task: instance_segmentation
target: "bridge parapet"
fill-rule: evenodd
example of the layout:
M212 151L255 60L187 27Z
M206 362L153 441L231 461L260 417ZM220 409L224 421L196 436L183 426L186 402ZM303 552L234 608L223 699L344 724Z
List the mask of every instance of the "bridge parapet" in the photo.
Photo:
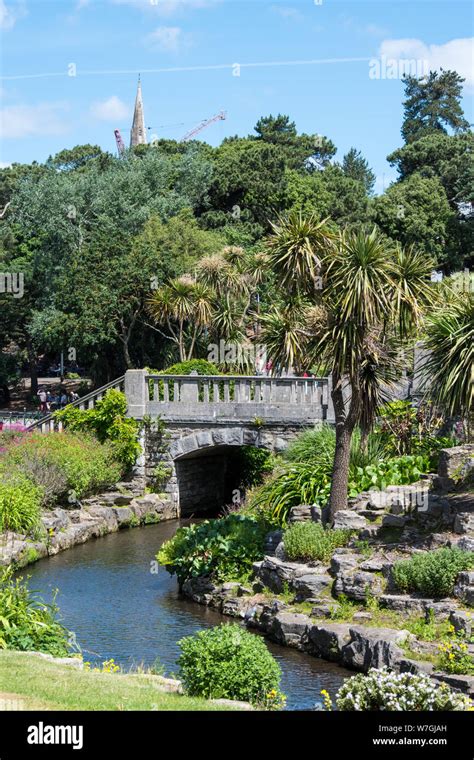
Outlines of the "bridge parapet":
M268 422L308 422L326 420L331 423L334 419L328 378L279 378L260 376L148 375L144 376L144 392L135 381L132 387L136 389L145 413L153 417L160 415L164 421L234 421L248 422L258 417ZM127 394L128 405L133 409L138 407ZM127 372L125 386L127 391Z

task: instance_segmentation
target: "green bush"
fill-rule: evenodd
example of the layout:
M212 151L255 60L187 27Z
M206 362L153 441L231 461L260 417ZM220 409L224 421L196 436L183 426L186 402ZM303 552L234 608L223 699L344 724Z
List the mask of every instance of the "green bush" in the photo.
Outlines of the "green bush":
M224 698L251 702L256 705L271 706L283 701L279 689L281 674L280 667L267 648L263 639L234 624L215 627L200 631L196 634L182 639L178 642L182 653L178 660L180 675L187 693L191 696L199 696L207 698Z
M203 359L193 359L186 361L177 363L169 366L158 374L175 375L190 375L192 371L200 375L219 375L220 373L215 364Z
M38 597L36 593L31 591L23 578L12 579L12 569L5 569L0 575L0 649L13 649L25 651L31 650L45 652L57 656L66 656L69 651L68 639L70 634L57 620L58 609L54 602L50 605L46 604Z
M207 575L219 580L241 579L250 576L253 562L262 559L264 542L268 527L252 518L233 513L223 518L210 520L179 529L172 539L163 544L157 555L158 561L167 568L171 574L176 573L178 580L181 584L189 577Z
M95 407L87 410L81 410L71 405L55 413L55 419L62 422L65 428L72 432L86 432L93 433L101 443L109 442L116 459L127 469L132 467L141 451L138 439L139 424L135 419L126 417L127 406L125 394L115 389L109 389L101 400L96 403Z
M44 434L37 432L24 436L8 447L0 459L0 479L4 482L10 475L26 479L41 491L40 502L50 505L64 497L65 492L74 492L77 498L96 492L115 483L121 476L121 467L114 457L114 451L111 444L100 444L94 436L85 433L79 434L64 431ZM49 489L46 501L46 483Z
M474 552L466 552L456 548L442 548L434 551L413 555L410 559L396 562L393 567L393 578L399 589L404 592L418 591L428 596L442 598L453 594L456 577L460 572L474 567Z
M308 431L299 436L289 448L285 456L286 463L275 470L274 474L249 496L249 512L263 512L272 523L283 525L291 508L303 504L313 504L324 506L328 504L335 447L335 431L324 426L320 429ZM389 485L400 485L409 484L418 480L421 474L429 471L430 461L428 455L407 455L383 460L382 444L376 435L369 438L368 453L360 452L360 433L356 432L352 440L348 488L348 496L353 497L366 490L373 488L383 490Z
M291 525L285 532L283 538L286 556L292 561L329 561L335 549L347 545L352 533L350 530L325 528L319 524L311 522L303 522Z
M0 531L11 531L23 534L37 526L39 522L42 491L27 478L18 473L0 479Z

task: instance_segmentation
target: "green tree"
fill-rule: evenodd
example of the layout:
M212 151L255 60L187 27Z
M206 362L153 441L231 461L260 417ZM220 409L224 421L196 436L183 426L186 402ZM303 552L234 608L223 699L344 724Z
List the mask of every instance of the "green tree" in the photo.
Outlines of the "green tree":
M342 168L345 175L357 181L361 182L365 189L367 196L372 194L376 178L367 161L356 148L351 148L349 152L343 157Z
M383 232L394 241L398 240L404 245L415 244L441 264L448 262L447 242L449 225L455 220L456 214L450 206L441 182L436 177L426 178L415 172L402 182L392 184L384 194L374 199L372 211L374 220Z
M469 124L465 118L461 103L463 78L454 71L445 70L439 72L430 71L427 77L417 78L413 76L404 76L405 91L404 112L404 119L401 132L406 143L410 143L430 133L437 132L447 133L448 126L456 132L468 130Z

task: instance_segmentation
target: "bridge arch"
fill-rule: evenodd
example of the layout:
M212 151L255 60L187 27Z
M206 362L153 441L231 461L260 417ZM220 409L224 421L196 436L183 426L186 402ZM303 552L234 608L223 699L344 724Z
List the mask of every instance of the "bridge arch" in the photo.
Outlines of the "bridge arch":
M239 485L239 460L236 455L239 447L250 446L275 452L283 450L289 441L295 434L295 430L268 430L247 426L222 427L197 430L180 435L176 429L172 435L179 435L170 444L169 451L173 471L172 484L173 494L181 516L216 514L224 505L232 503L232 497Z

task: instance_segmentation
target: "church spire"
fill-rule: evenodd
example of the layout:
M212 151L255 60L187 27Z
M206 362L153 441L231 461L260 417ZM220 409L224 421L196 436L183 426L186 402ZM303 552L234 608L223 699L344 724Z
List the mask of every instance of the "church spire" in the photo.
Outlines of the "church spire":
M143 105L140 76L139 75L135 105L131 133L130 146L133 147L140 144L147 144Z

